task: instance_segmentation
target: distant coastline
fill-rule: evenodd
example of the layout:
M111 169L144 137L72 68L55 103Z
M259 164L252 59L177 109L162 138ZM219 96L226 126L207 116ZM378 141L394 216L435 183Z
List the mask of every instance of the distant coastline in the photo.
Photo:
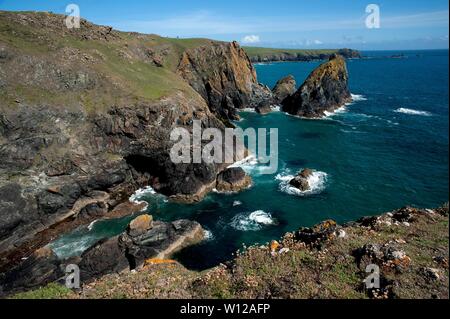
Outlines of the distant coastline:
M281 62L304 62L326 60L333 54L338 54L348 59L351 58L362 58L361 52L356 50L346 48L340 49L324 49L316 50L294 49L274 49L270 48L248 47L243 47L252 63Z

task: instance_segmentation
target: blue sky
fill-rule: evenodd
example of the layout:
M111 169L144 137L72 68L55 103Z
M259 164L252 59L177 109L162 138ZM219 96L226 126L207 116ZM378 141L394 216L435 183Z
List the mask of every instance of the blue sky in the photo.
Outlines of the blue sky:
M291 48L324 48L347 47L358 49L424 49L449 48L448 33L449 22L448 0L379 0L313 0L256 1L250 0L205 1L195 0L162 1L114 0L74 0L70 1L58 0L0 0L0 10L28 10L51 11L57 13L65 13L66 6L71 3L79 5L82 17L99 24L110 25L119 30L152 33L174 37L206 37L225 41L237 40L244 45ZM367 15L366 6L372 3L380 7L380 29L367 29L365 22Z

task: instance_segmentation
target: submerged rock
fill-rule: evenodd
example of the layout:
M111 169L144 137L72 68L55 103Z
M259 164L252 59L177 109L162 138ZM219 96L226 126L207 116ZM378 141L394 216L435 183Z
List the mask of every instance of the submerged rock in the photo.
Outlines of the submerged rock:
M288 97L295 93L296 89L296 83L295 79L292 75L288 75L278 81L272 91L274 94L275 99L277 103L281 103Z
M297 188L301 191L306 191L310 190L310 185L308 179L312 176L313 172L311 169L306 168L299 172L296 177L295 177L288 183L292 186Z
M216 187L217 191L222 192L237 192L247 188L251 186L252 181L251 177L247 175L243 169L239 167L229 168L219 174Z
M345 60L342 56L336 55L332 55L329 61L321 65L313 71L299 89L294 94L283 101L283 110L293 115L311 118L323 117L327 111L333 111L351 101L351 95L348 86L348 74Z

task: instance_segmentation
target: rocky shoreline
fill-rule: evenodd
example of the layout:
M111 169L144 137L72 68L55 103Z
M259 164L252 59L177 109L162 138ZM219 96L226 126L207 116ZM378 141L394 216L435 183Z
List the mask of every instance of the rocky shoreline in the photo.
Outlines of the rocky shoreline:
M97 298L210 298L240 298L249 299L272 298L367 298L374 299L449 298L448 233L448 204L435 209L421 209L406 207L376 216L366 217L340 226L331 219L312 227L305 227L286 234L280 239L266 244L247 247L237 253L233 260L204 272L191 271L172 260L150 260L134 272L131 271L109 274L84 284L80 290L73 291L54 284L29 292L15 295L14 298L64 298L86 299ZM380 285L376 288L366 286L365 281L370 274L366 269L370 264L379 267Z
M304 117L320 117L350 101L347 72L344 57L333 54L327 57L329 61L316 68L297 92L293 76L282 78L272 90L258 82L252 60L236 41L229 43L199 39L189 44L152 35L121 32L83 20L80 29L69 30L61 23L63 16L47 13L16 13L0 11L0 82L1 86L0 115L0 252L0 280L3 293L30 289L58 279L62 274L64 263L46 245L62 234L98 219L126 216L140 212L143 206L128 204L128 199L137 189L148 186L172 200L187 203L200 201L213 189L223 192L234 192L249 188L252 179L239 168L230 169L227 164L175 164L170 159L171 140L170 132L178 126L191 132L194 119L200 121L202 127L224 129L232 126L242 108L251 108L262 114L270 112L273 105L281 104L285 112ZM86 277L92 279L110 273L143 267L149 258L166 259L183 246L201 241L201 226L194 221L150 222L148 216L146 221L136 221L143 229L131 227L122 235L99 242L78 260ZM341 54L347 57L357 55L354 51L342 50Z

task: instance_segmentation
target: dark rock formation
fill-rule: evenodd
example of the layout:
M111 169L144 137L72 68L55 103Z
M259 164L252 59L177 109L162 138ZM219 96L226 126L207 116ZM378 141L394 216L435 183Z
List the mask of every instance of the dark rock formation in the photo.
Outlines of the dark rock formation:
M318 224L311 228L306 228L304 227L299 229L295 234L295 239L306 244L311 246L320 248L324 242L325 242L336 237L337 223L332 220L328 220Z
M298 188L301 191L305 191L310 190L310 186L308 180L308 179L313 173L313 171L307 168L301 171L289 182L291 186Z
M272 103L269 101L266 101L262 102L256 106L255 111L260 114L264 115L269 113L272 112Z
M125 232L120 235L104 241L102 241L84 253L81 257L80 268L82 281L88 281L93 278L109 273L116 272L120 272L128 269L132 270L143 266L146 260L153 258L160 259L167 259L178 251L190 245L195 244L203 240L204 233L202 228L199 223L186 220L178 220L170 223L158 221L153 221L151 216L147 215L142 215L133 220Z
M217 183L216 187L217 191L222 192L237 192L250 187L252 182L251 177L247 175L243 169L239 167L234 168L229 168L220 173L217 179Z
M56 256L50 248L42 248L34 253L29 257L20 265L4 273L0 274L0 296L7 293L12 293L29 289L35 288L47 283L60 280L64 275L64 269Z
M18 13L0 11L1 36L0 51L0 82L2 89L0 104L0 228L0 272L12 267L36 249L45 245L61 231L71 229L67 224L80 225L94 218L116 215L115 207L126 201L136 189L148 185L175 200L197 201L216 186L216 177L227 165L206 164L175 164L170 159L170 150L174 142L170 140L170 133L177 126L192 131L192 120L200 120L203 128L213 127L223 130L235 116L235 108L253 107L272 96L271 90L257 83L255 71L246 54L237 44L200 40L186 47L183 42L151 35L118 32L109 27L97 26L82 20L80 29L70 30L63 25L64 16L47 13Z
M274 94L275 99L277 103L281 103L288 97L294 94L296 90L296 83L295 79L292 75L288 75L278 81L272 91Z
M348 86L348 74L345 61L343 57L337 55L333 55L328 62L321 65L312 72L295 94L287 98L283 102L283 110L293 115L311 118L315 118L324 116L326 111L333 111L351 101L351 95Z

